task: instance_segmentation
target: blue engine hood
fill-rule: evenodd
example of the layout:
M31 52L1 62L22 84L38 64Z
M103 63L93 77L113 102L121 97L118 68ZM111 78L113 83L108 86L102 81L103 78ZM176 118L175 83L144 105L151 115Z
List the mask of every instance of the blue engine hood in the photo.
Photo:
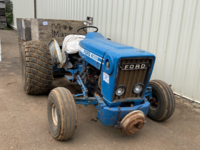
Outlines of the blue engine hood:
M146 51L142 50L129 46L108 40L105 38L104 38L102 34L94 32L88 32L84 40L80 41L80 43L79 43L81 47L97 55L102 58L103 58L107 50L108 51L109 49L109 52L112 56L116 58L134 57L149 57L154 56L153 54Z

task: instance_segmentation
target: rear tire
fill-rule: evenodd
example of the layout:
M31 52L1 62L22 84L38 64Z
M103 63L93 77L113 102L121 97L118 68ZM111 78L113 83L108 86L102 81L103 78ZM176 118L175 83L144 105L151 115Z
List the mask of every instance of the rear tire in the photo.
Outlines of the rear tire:
M156 121L164 121L170 118L174 112L175 108L175 100L173 92L168 84L162 81L158 80L153 80L149 82L149 86L152 87L152 92L153 98L157 101L156 104L151 102L149 103L151 104L149 110L148 114L147 114L149 118L150 118Z
M53 63L51 59L50 52L50 51L47 45L44 43L37 41L27 41L29 42L24 42L23 47L23 49L21 53L22 59L22 79L24 87L25 92L28 94L42 94L46 93L50 91L52 85L53 75Z
M48 97L47 109L48 119L49 129L52 137L57 140L64 141L65 141L71 138L74 134L77 127L77 115L75 102L73 97L70 91L69 90L62 87L58 87L58 88L53 89L50 93Z

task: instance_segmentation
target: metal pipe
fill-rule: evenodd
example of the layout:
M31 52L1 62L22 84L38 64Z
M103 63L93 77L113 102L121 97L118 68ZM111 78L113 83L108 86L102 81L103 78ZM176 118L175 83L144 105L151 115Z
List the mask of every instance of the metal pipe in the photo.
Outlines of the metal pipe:
M37 18L37 8L36 3L37 5L36 0L34 0L34 18Z

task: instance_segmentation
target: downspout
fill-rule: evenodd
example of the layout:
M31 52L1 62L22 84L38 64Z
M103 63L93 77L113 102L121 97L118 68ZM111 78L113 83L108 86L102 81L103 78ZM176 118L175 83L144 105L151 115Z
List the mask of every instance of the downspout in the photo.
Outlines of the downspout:
M37 18L37 5L36 0L34 0L34 18Z

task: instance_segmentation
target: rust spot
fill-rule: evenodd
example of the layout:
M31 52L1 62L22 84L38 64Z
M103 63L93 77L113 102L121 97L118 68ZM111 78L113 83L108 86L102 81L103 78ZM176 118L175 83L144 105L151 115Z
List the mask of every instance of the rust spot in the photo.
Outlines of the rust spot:
M96 92L93 94L100 97L100 95Z
M54 56L56 56L57 55L57 51L54 51Z

